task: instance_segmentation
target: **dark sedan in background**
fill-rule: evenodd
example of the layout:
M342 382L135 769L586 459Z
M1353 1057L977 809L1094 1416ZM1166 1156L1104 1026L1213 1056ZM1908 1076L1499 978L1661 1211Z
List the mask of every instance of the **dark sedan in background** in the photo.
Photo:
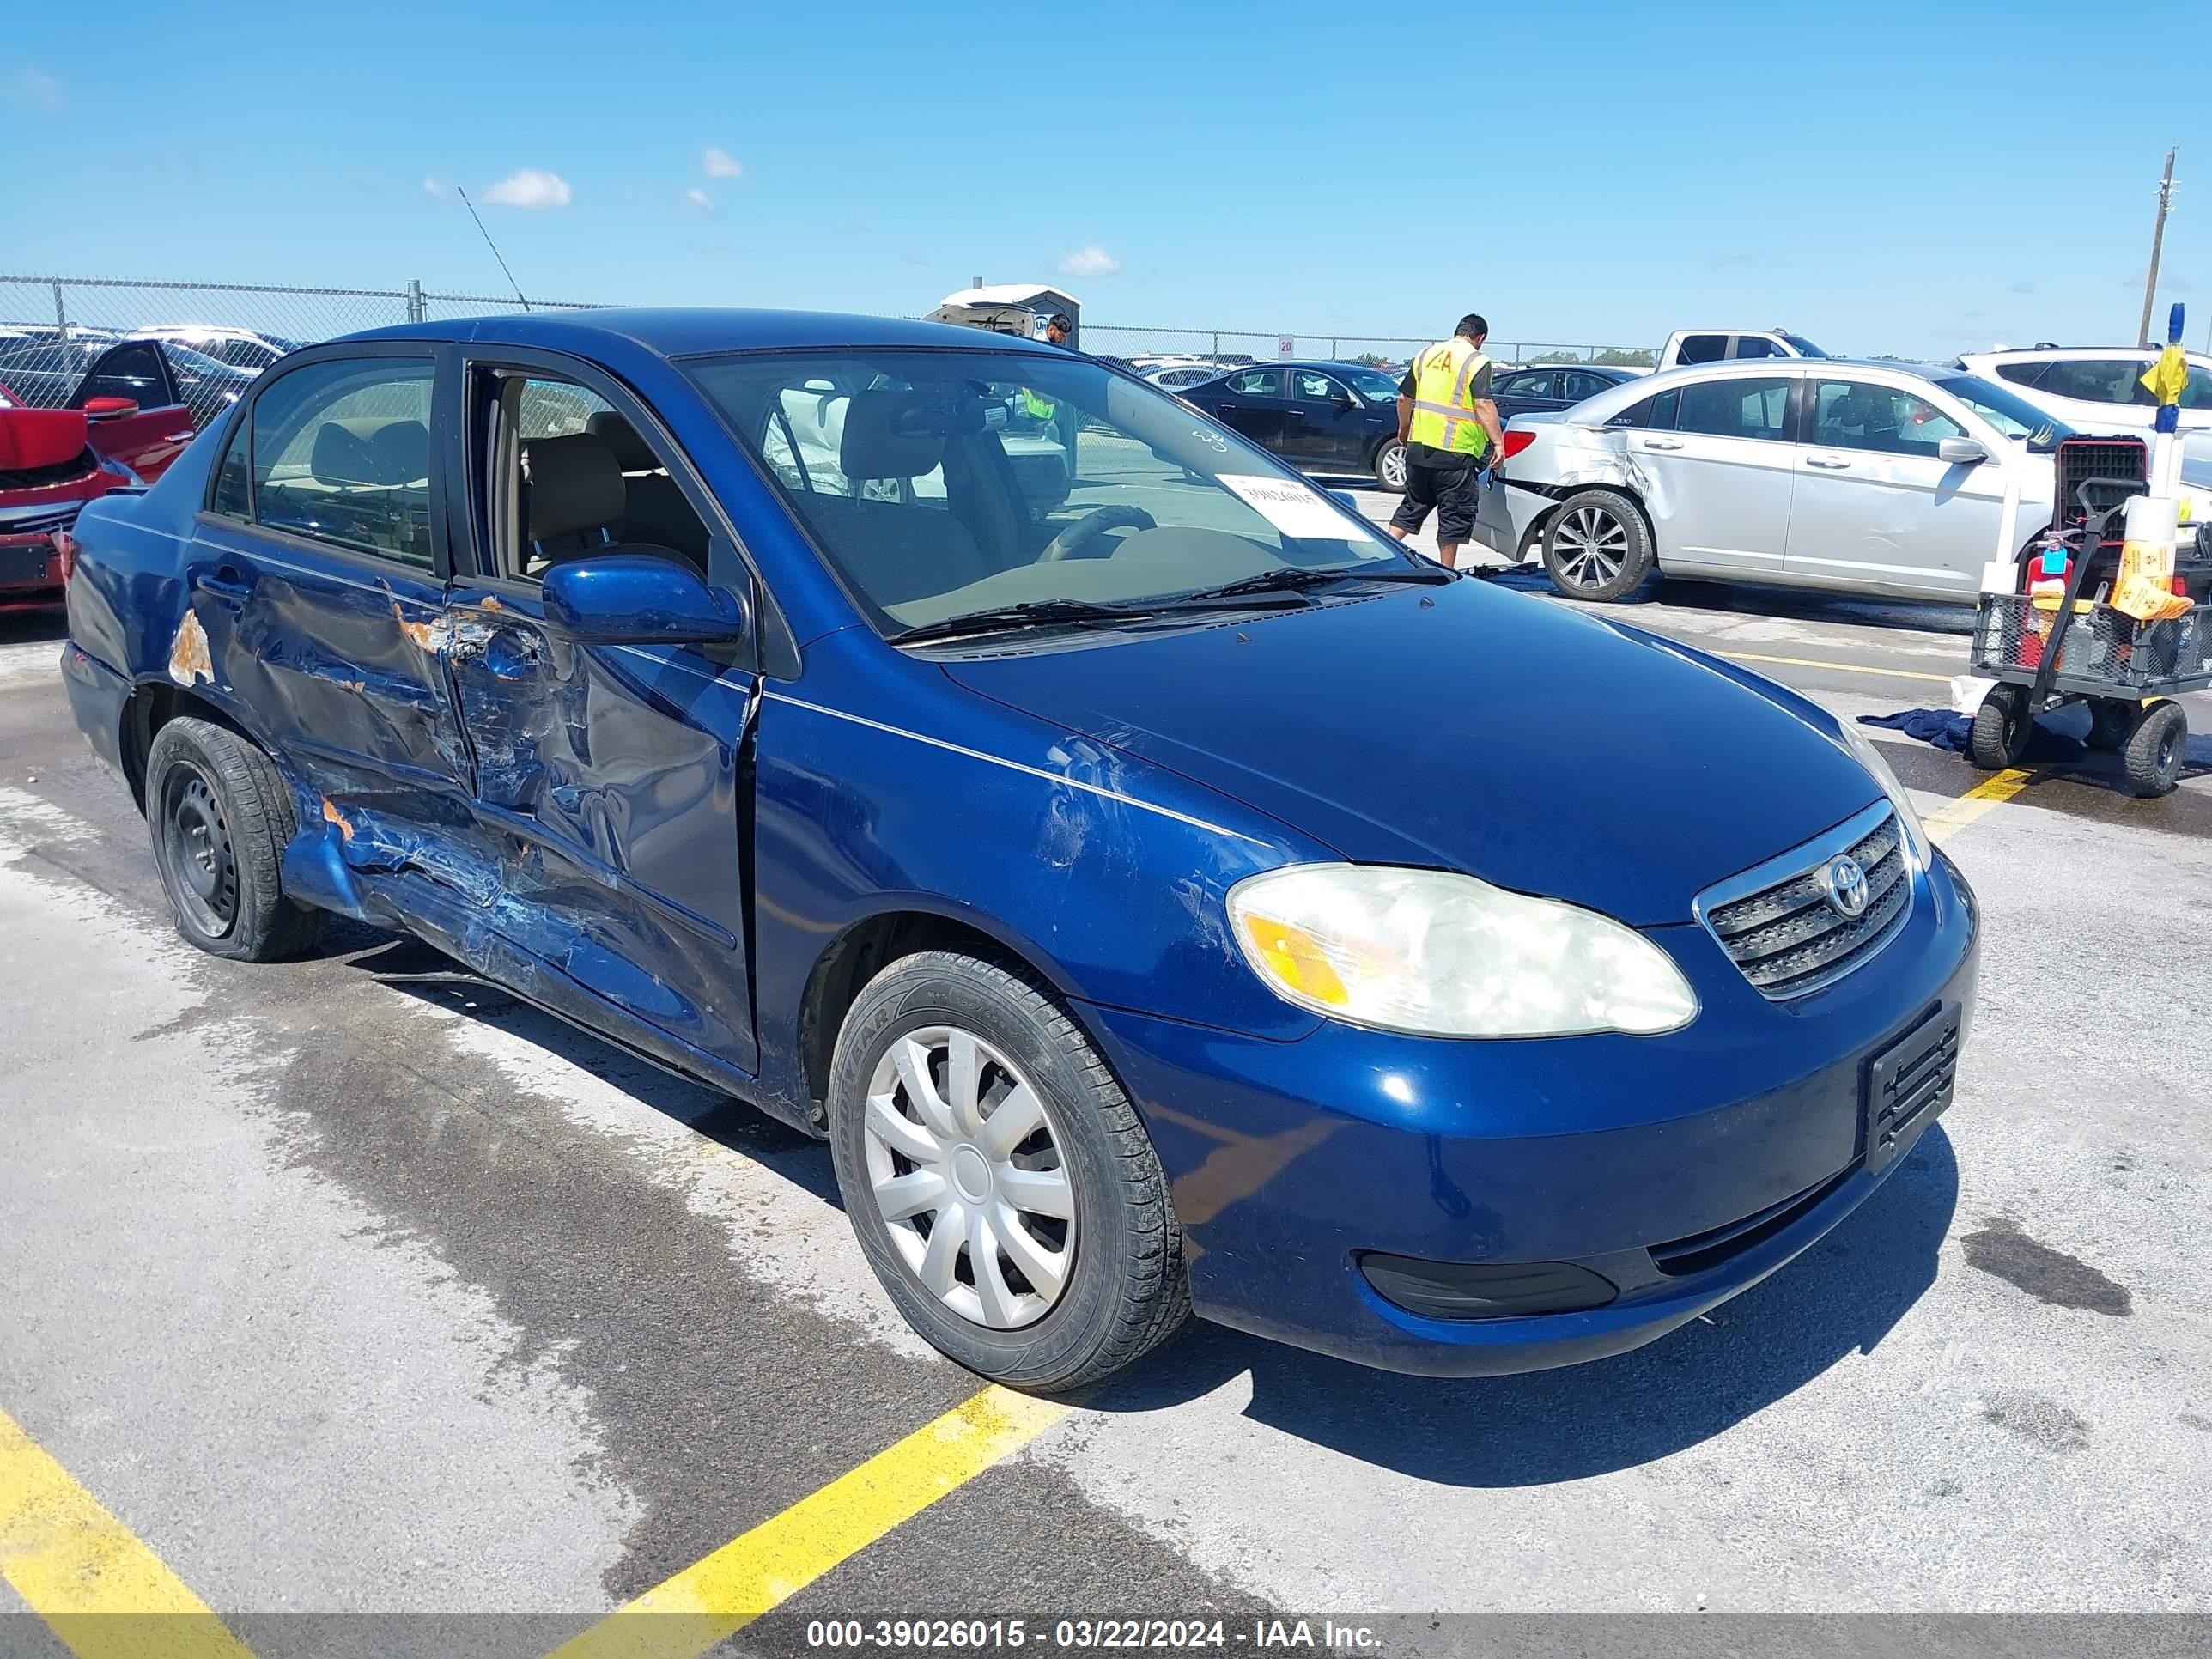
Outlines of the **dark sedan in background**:
M1564 410L1649 371L1612 365L1585 364L1554 365L1497 369L1493 374L1492 392L1501 422L1528 413Z
M1303 471L1323 474L1372 473L1385 489L1402 489L1405 481L1402 447L1397 442L1397 375L1363 364L1313 362L1252 364L1179 391L1178 396Z

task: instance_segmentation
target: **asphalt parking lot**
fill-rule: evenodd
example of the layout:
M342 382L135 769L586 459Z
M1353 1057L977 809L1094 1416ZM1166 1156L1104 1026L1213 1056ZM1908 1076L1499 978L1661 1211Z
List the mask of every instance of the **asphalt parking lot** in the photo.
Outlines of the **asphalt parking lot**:
M1875 733L1984 907L1982 998L1955 1105L1874 1200L1812 1253L1739 1299L1643 1351L1568 1371L1446 1383L1372 1373L1205 1326L1066 1409L993 1397L904 1331L850 1240L823 1148L524 1007L416 945L349 924L311 961L252 969L199 957L171 933L140 817L74 731L56 673L58 617L0 617L0 1556L30 1570L0 1584L0 1652L67 1652L48 1624L72 1551L218 1613L243 1650L263 1656L403 1650L386 1615L442 1615L434 1651L544 1654L642 1595L693 1610L732 1585L772 1612L740 1645L803 1648L807 1621L843 1618L1224 1619L1359 1617L1443 1613L2212 1612L2212 1068L2201 1029L2212 969L2212 697L2193 697L2191 773L2172 799L2131 800L2102 755L1990 777L1896 732ZM1945 704L1966 660L1967 613L1675 586L1622 613L1796 686L1848 716ZM652 1651L700 1651L728 1630L712 1622L661 1627ZM1665 722L1666 710L1593 708L1592 719Z

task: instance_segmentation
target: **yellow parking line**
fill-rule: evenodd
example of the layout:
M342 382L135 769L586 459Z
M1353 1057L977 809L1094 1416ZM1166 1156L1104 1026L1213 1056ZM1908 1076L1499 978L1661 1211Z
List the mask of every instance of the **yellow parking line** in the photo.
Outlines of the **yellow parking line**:
M210 1609L136 1536L40 1447L3 1412L0 1412L0 1574L80 1659L252 1659L252 1655Z
M1923 825L1931 842L1939 844L2021 792L2037 775L2027 770L2008 769L1996 773L1972 790L1923 818Z
M994 1385L620 1608L556 1650L550 1659L688 1659L708 1649L1006 1456L1066 1415L1069 1408Z
M1948 684L1952 677L1940 674L1817 659L1807 659L1784 656L1720 651L1714 651L1712 654L1730 661L1787 665L1937 683Z

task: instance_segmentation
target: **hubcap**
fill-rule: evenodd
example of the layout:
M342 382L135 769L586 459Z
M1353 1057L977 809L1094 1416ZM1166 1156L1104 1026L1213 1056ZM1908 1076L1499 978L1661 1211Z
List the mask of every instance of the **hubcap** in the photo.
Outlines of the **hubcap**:
M179 904L204 933L216 937L227 933L236 915L237 872L232 845L221 805L210 781L194 768L184 767L172 773L166 793L163 846Z
M1382 459L1379 471L1381 481L1390 488L1403 488L1407 479L1407 461L1403 447L1394 447L1385 452Z
M1629 553L1629 530L1615 514L1602 507L1585 505L1564 516L1552 531L1551 545L1556 568L1569 586L1590 591L1613 581L1623 568Z
M962 1318L994 1329L1016 1329L1041 1319L1059 1300L1073 1266L1079 1231L1074 1194L1061 1155L1060 1133L1047 1103L1010 1060L984 1039L957 1028L929 1026L895 1039L870 1082L864 1121L866 1158L873 1197L897 1249L922 1286Z

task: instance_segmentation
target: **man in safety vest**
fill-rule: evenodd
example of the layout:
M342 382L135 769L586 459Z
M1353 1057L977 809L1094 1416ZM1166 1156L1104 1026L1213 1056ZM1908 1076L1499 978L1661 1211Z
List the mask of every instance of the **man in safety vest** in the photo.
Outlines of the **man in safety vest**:
M1401 385L1397 402L1399 437L1406 450L1407 483L1404 495L1388 528L1400 541L1420 529L1432 507L1437 514L1438 558L1446 567L1455 567L1457 553L1474 528L1480 501L1480 475L1501 456L1502 437L1496 406L1491 397L1492 364L1481 349L1488 328L1483 317L1471 313L1461 319L1454 337L1419 351Z

